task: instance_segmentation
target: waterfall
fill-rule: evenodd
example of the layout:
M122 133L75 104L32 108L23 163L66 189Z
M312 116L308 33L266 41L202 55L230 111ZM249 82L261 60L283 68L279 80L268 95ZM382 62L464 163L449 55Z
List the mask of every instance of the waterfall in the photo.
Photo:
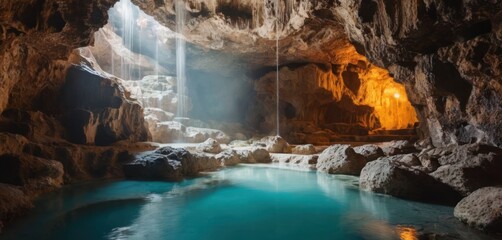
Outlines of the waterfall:
M136 21L133 15L133 4L128 0L123 0L118 3L117 7L121 17L122 27L121 36L122 34L123 45L128 49L133 49L134 33L134 26L136 25ZM120 64L120 76L125 79L132 79L132 72L131 67L123 57L121 57ZM114 76L116 74L115 69L113 71Z
M280 134L280 126L279 107L280 103L279 98L280 98L279 89L279 0L276 0L275 5L275 17L276 41L276 135L279 136Z
M179 34L176 38L176 64L177 86L177 94L178 98L177 111L177 117L181 118L185 118L187 115L185 92L186 73L185 69L186 55L185 57L186 49L185 40L182 35L185 22L185 4L183 0L175 0L176 20L176 32Z

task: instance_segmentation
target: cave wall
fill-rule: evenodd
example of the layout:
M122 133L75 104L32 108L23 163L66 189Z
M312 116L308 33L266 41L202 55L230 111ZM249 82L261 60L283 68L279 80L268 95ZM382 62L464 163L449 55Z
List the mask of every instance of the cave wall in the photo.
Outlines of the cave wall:
M117 1L99 0L94 1L72 0L9 0L0 2L0 167L1 171L0 184L0 232L4 223L32 206L31 201L40 194L59 188L63 184L84 179L117 177L121 175L120 163L129 157L130 152L148 148L148 146L135 145L130 142L146 141L149 137L141 105L128 97L116 80L102 73L92 60L85 57L87 50L78 48L92 44L94 33L107 22L107 10Z
M325 130L337 135L367 135L372 131L379 129L391 130L413 128L417 120L416 113L407 98L404 86L397 83L389 76L388 72L369 63L362 56L345 65L303 64L293 64L280 67L279 75L279 96L280 101L279 114L283 136L295 142L294 137L289 136L298 133L309 134L313 132ZM247 119L249 124L254 128L266 133L273 132L276 126L276 71L264 75L255 82L255 90L257 95L254 99L253 107L248 110ZM305 125L312 126L305 129Z
M501 36L502 27L501 23L502 9L501 1L440 1L428 0L404 1L364 0L352 2L344 2L332 9L345 26L346 31L360 53L365 54L374 63L388 69L395 79L405 85L411 102L416 107L424 135L429 136L435 146L480 142L498 145L502 145L502 126L500 122L502 115L502 92L500 63L502 59Z
M186 27L183 32L188 41L208 49L217 49L246 59L246 63L258 68L275 65L274 40L278 35L281 66L296 62L307 62L327 64L346 64L350 54L347 47L353 44L359 53L365 56L375 65L387 69L395 80L403 84L421 123L419 127L422 138L430 140L433 145L438 146L476 142L501 145L502 130L499 121L501 114L500 62L501 58L501 0L483 1L465 1L416 0L410 1L384 0L334 1L279 1L278 29L275 28L275 3L255 0L241 1L189 0L186 4L188 18ZM174 14L173 1L132 0L142 9L168 27L174 26Z

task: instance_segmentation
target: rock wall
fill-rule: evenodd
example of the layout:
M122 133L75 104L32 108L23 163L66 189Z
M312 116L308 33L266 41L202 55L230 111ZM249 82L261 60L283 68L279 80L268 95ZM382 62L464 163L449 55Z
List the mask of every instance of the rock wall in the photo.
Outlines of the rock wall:
M475 142L502 145L502 129L498 121L501 117L501 85L500 81L501 41L501 4L500 0L486 1L450 1L428 0L399 1L389 0L327 1L280 1L276 12L275 1L229 1L195 0L186 2L187 24L183 31L188 41L208 49L217 49L239 57L255 71L265 67L275 65L275 38L279 37L279 58L282 65L300 62L346 65L355 53L348 51L352 43L359 53L368 57L369 61L388 70L395 80L404 85L410 101L417 111L422 138L430 139L434 146ZM133 0L139 7L165 25L174 29L175 14L173 1Z
M93 33L107 22L107 10L117 1L111 0L82 1L78 0L8 0L0 2L0 181L2 191L0 198L0 231L3 226L3 222L14 217L31 206L31 200L39 194L59 188L62 184L84 179L121 176L121 170L117 168L121 161L127 160L130 152L150 148L146 145L135 145L130 142L146 141L149 137L141 106L127 95L114 79L100 73L98 68L83 55L85 49L73 50L93 43ZM107 145L107 147L98 147L94 145Z
M411 102L416 108L425 136L429 136L435 146L476 142L482 142L500 146L502 142L502 128L500 121L502 114L501 96L502 92L500 63L502 59L501 39L501 26L502 6L501 1L441 1L427 0L405 1L364 0L352 2L343 2L332 9L345 27L347 33L360 53L365 54L374 63L388 69L395 79L405 85Z
M280 132L299 132L294 125L298 122L306 122L320 129L327 129L339 134L346 134L367 135L369 131L380 129L399 129L412 128L417 121L415 111L408 100L403 86L394 82L386 71L372 65L361 58L360 60L355 59L347 65L335 65L309 64L297 66L293 65L282 67L279 73L279 94L280 103L279 114L282 126ZM265 132L271 132L275 130L276 108L276 72L270 72L255 82L255 89L257 93L253 106L248 113L248 119L252 126Z

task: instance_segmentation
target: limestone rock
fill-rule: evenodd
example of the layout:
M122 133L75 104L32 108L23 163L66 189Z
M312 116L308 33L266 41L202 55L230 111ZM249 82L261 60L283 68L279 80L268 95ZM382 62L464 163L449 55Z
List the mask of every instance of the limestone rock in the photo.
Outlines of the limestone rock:
M198 144L196 148L197 151L211 153L216 154L222 151L220 144L215 140L211 138L210 138L208 139L202 143Z
M464 196L466 196L477 189L482 187L502 184L502 177L500 177L500 171L502 171L502 150L499 148L477 144L463 145L446 148L437 151L439 155L436 155L438 163L442 165L429 175L452 187Z
M69 69L63 89L63 95L64 105L67 111L62 122L69 134L68 140L75 143L80 144L110 145L118 141L128 139L132 141L146 141L150 138L146 123L143 117L143 113L141 105L137 102L131 99L127 99L123 91L113 79L110 79L86 65L75 65Z
M137 179L157 179L176 180L180 180L182 177L181 161L180 161L172 156L167 156L162 154L154 153L150 153L142 156L138 156L133 162L125 164L123 166L124 173L126 178Z
M208 154L197 152L191 154L192 156L188 158L182 158L183 171L185 175L190 176L196 176L199 172L212 171L216 170L221 167L221 162L212 154Z
M239 164L241 161L239 157L239 155L235 150L231 149L227 149L227 150L221 152L215 156L215 159L219 160L221 164L221 166L233 166Z
M270 163L271 161L270 153L265 149L261 147L253 147L249 149L239 150L235 150L239 157L241 163Z
M286 164L284 165L298 167L302 169L316 169L316 165L319 157L318 155L307 155L287 154L271 154L271 158L273 163Z
M20 215L32 207L31 197L27 196L20 188L13 185L8 184L0 183L0 233L4 225L4 221L7 222Z
M269 137L262 138L261 141L265 144L266 148L267 151L271 153L285 153L289 151L289 145L282 137L278 136L267 136Z
M310 144L305 144L307 145L298 145L293 148L292 149L292 154L307 155L311 155L316 153L317 152L314 145Z
M319 156L316 167L317 167L318 171L325 172L332 174L340 174L355 175L359 175L366 163L365 158L361 155L357 154L354 150L350 145L332 145L323 151Z
M203 171L208 171L215 170L221 166L221 162L212 155L197 152L191 153L184 149L168 147L162 147L153 152L149 152L137 155L133 160L123 165L124 174L127 178L140 179L180 180L186 176L194 176Z
M383 143L381 147L386 156L390 156L400 154L405 154L412 153L417 151L415 147L410 141L404 140L397 140L399 141L394 141Z
M365 145L354 147L354 151L359 154L365 157L367 162L369 162L375 160L380 157L384 156L384 153L381 148L376 145L372 144L367 144Z
M361 189L381 193L388 194L397 197L414 200L421 201L445 204L456 204L460 199L460 195L448 186L436 180L425 173L419 170L406 167L397 163L388 157L383 157L379 159L368 163L362 170L359 182Z
M222 144L226 144L230 142L230 139L227 134L226 134L220 130L205 128L188 127L186 128L185 139L186 141L195 143L202 142L209 138L212 138L216 140L220 143Z
M477 190L460 201L456 206L454 210L454 216L471 226L484 230L500 232L502 231L502 187L486 187Z

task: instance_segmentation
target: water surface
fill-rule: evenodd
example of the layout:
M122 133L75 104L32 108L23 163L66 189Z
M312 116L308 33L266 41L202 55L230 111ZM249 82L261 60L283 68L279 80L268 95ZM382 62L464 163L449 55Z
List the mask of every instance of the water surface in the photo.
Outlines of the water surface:
M119 181L72 186L45 196L39 201L33 214L14 225L0 238L5 239L206 239L392 239L416 239L417 232L427 232L448 233L462 239L491 239L477 231L468 229L453 217L453 208L406 201L386 196L360 191L355 186L357 178L345 176L337 176L273 168L257 165L245 165L219 171L200 178L187 180L178 183L134 181Z

